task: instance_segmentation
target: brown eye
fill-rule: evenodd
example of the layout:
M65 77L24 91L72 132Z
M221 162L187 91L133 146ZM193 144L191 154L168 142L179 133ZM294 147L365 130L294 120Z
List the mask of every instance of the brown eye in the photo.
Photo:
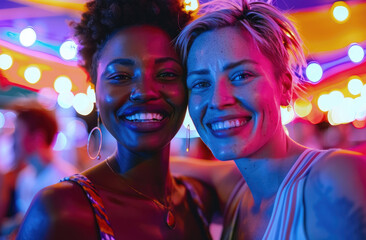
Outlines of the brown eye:
M159 74L158 75L157 77L163 80L173 80L177 78L178 77L180 76L174 72L163 72Z

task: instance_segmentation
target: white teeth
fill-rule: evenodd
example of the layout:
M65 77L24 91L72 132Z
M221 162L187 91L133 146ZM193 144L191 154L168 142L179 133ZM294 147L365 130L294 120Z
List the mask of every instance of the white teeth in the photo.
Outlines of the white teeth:
M137 113L132 115L126 116L126 119L130 121L139 121L143 122L152 121L160 121L164 118L163 117L161 114L157 113Z
M228 120L220 122L216 122L212 124L211 123L211 128L215 131L219 130L223 130L232 128L239 127L245 124L247 121L236 119L234 120Z

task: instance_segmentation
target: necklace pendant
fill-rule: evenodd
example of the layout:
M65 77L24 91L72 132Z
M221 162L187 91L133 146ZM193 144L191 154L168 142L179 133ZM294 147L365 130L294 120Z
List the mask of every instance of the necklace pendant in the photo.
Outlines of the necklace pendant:
M175 223L175 218L171 210L168 210L167 216L166 218L166 222L168 226L170 229L174 229L175 227L176 221Z

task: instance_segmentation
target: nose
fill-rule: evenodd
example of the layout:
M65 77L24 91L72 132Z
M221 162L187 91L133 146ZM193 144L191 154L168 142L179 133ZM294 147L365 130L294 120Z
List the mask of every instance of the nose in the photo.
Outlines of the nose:
M157 81L156 82L152 73L147 71L147 72L142 73L140 77L137 79L135 84L130 94L130 100L134 102L145 102L159 98L158 82Z
M233 94L232 87L233 89L232 83L231 85L230 80L225 77L221 77L214 86L211 98L210 108L217 109L222 109L227 106L233 105L235 102L235 98Z

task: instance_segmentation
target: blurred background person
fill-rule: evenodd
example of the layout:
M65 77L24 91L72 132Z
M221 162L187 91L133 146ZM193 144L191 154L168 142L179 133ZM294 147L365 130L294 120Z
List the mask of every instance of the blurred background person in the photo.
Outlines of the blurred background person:
M11 104L8 108L16 112L15 130L13 134L14 168L5 175L1 188L1 213L3 218L2 230L5 235L11 232L19 223L28 208L35 193L47 186L56 183L65 177L78 172L71 164L61 159L53 150L53 143L58 131L58 124L54 112L48 110L41 106L36 100L28 99L19 100ZM6 220L3 217L11 217Z

